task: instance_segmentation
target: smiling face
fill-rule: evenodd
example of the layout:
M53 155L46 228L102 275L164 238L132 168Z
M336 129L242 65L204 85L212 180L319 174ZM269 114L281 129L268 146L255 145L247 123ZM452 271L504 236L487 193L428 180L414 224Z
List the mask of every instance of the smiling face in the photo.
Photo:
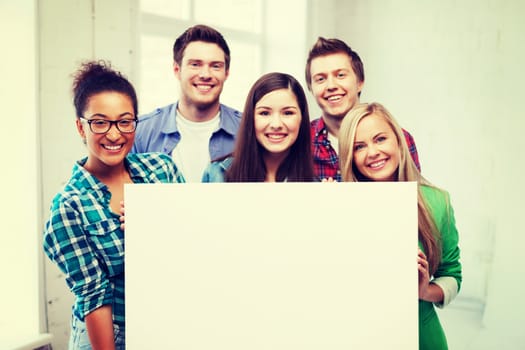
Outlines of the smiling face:
M224 51L217 44L199 41L195 41L188 44L185 49L181 64L174 63L174 71L181 84L181 102L189 106L193 106L201 110L218 106L219 102L219 98L228 75L226 68L225 57Z
M373 181L397 181L397 172L400 161L400 150L397 138L391 126L382 116L375 114L371 114L362 118L356 129L356 133L353 148L353 162L358 171L365 177Z
M349 56L344 53L335 53L314 58L311 62L310 70L311 76L311 90L319 106L322 109L324 118L343 118L354 105L359 102L359 94L363 86L363 82L359 81L351 65Z
M297 139L299 133L301 121L301 111L298 105L297 99L291 89L279 89L268 93L261 98L256 104L254 113L255 135L259 144L266 150L267 154L278 155L285 157Z
M89 171L95 174L107 172L110 168L122 166L124 159L131 149L134 141L135 132L127 133L120 132L114 123L106 133L100 134L96 134L92 132L88 123L86 120L106 120L110 121L127 120L133 121L135 117L133 106L131 99L127 95L116 92L106 91L90 96L86 108L83 114L83 119L77 118L76 122L79 133L83 139L85 139L88 152L88 158L84 166Z

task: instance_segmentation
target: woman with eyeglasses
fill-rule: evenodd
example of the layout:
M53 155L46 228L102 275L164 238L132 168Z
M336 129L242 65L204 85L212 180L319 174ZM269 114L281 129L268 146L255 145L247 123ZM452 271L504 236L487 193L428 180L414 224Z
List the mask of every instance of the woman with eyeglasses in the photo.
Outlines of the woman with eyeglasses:
M76 128L87 149L87 156L74 164L71 178L52 201L50 216L45 226L43 244L46 255L57 264L66 277L66 282L75 296L69 349L125 349L124 282L124 234L119 221L121 204L124 196L124 183L163 183L180 182L181 177L170 157L159 153L129 154L133 144L137 122L138 105L135 90L128 80L104 61L84 63L74 75L73 86L74 104L76 112Z

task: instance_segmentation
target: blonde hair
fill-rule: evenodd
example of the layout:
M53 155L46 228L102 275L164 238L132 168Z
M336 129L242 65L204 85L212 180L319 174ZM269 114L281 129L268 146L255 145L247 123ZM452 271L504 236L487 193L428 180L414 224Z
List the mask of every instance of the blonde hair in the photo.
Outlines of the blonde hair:
M403 130L397 122L384 106L378 103L363 103L355 106L344 118L339 131L339 157L342 180L348 182L369 181L357 169L354 163L353 154L356 133L357 127L362 119L370 115L374 115L382 117L391 127L397 139L399 150L399 164L397 172L397 181L404 182L413 181L418 183L418 225L419 239L423 246L429 262L431 274L435 272L441 260L441 235L437 228L434 220L426 202L423 197L420 189L421 185L437 188L420 174L410 154L406 141Z

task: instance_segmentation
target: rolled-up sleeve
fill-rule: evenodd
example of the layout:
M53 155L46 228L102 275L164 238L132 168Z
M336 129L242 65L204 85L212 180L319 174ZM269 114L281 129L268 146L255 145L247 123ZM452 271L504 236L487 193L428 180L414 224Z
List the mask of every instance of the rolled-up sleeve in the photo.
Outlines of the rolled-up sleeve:
M113 293L107 274L102 267L97 255L89 241L85 231L80 211L75 209L74 205L68 202L58 201L53 205L48 223L46 223L43 240L45 254L56 263L59 268L65 275L67 284L76 297L77 308L83 317L103 305L112 303Z

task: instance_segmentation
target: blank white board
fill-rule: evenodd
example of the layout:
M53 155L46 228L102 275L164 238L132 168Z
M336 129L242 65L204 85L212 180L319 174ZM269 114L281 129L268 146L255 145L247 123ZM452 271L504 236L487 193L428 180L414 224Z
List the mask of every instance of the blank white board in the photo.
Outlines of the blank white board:
M417 242L417 188L415 183L302 183L196 184L125 185L126 222L126 336L128 349L197 349L260 350L301 349L418 349Z

